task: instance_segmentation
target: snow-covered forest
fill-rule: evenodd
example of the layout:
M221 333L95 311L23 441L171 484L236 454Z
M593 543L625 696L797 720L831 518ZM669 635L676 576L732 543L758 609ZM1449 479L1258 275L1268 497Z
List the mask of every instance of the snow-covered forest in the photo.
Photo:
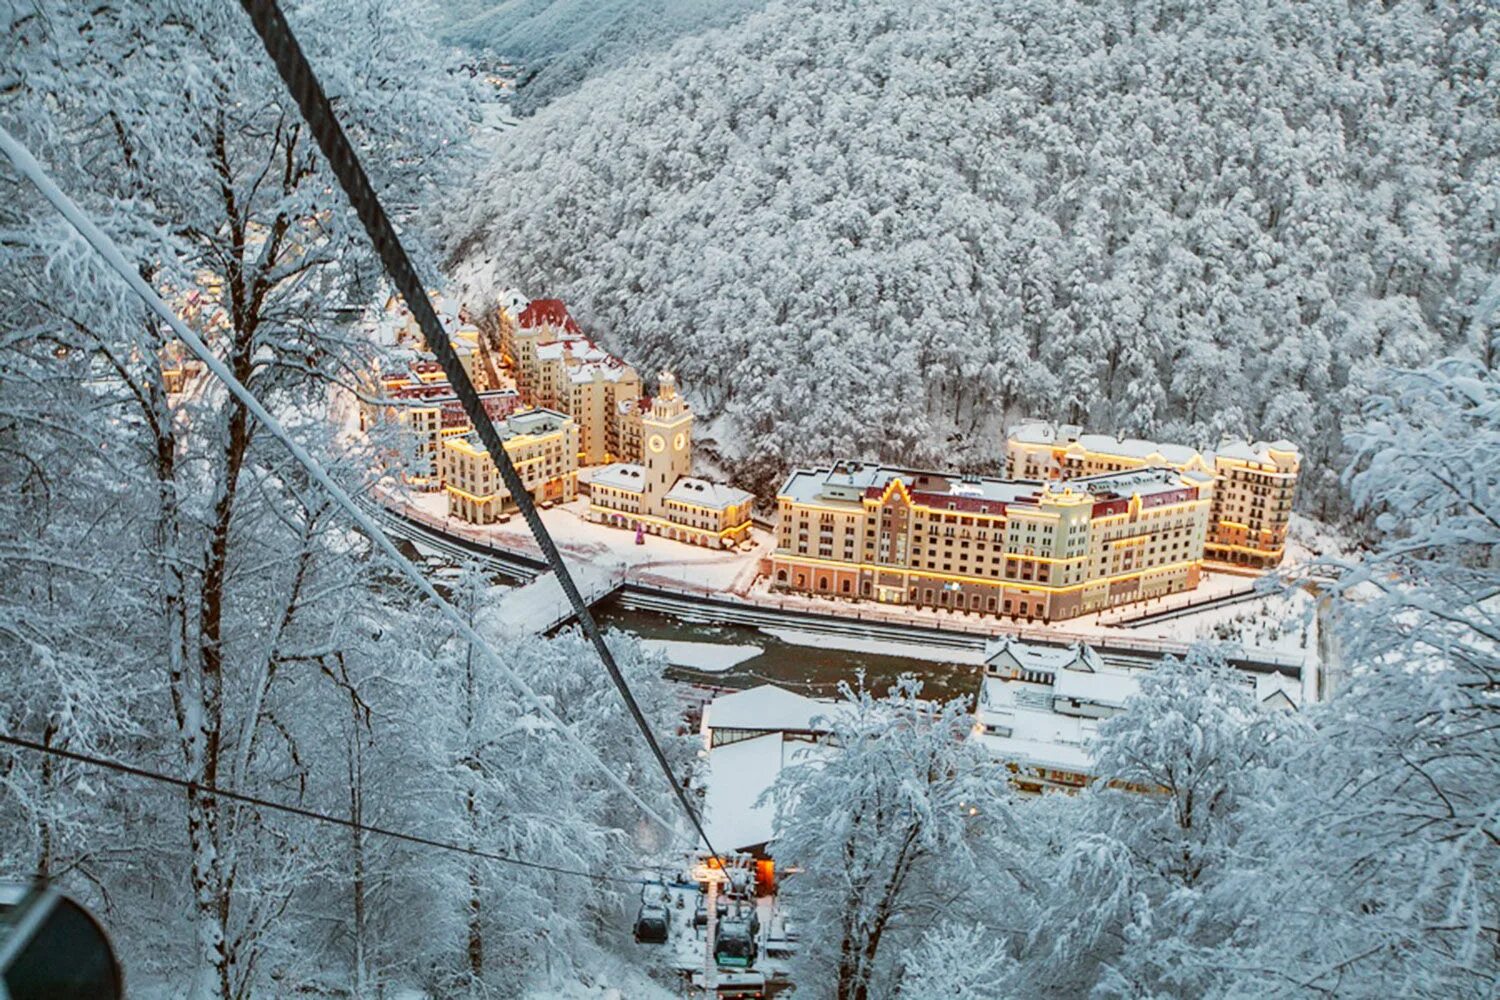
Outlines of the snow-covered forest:
M1300 441L1313 469L1303 476L1303 501L1326 516L1337 511L1340 435L1380 364L1413 365L1453 352L1495 362L1479 303L1496 300L1500 116L1493 66L1500 25L1488 3L1206 2L782 0L726 29L705 32L595 76L509 134L477 198L449 221L468 274L564 295L589 331L641 362L674 368L704 408L731 418L719 443L746 482L769 489L788 463L844 456L996 468L1005 418L1026 413L1208 447L1223 433Z
M1128 711L1100 726L1097 784L1077 795L1022 799L972 741L968 703L931 706L912 682L888 692L851 688L830 717L837 753L782 773L774 853L802 933L797 998L1493 997L1500 982L1500 536L1500 20L1486 3L786 1L765 5L592 4L593 27L565 40L574 3L301 0L283 5L406 242L433 276L445 260L474 290L518 286L565 297L590 332L641 367L672 365L717 422L720 455L746 485L766 485L790 462L849 454L991 466L1004 417L1023 412L1210 444L1220 432L1292 437L1310 458L1306 504L1369 526L1356 552L1294 571L1315 581L1340 680L1331 700L1288 714L1262 714L1211 644L1155 670ZM133 997L654 996L627 925L638 886L606 878L671 848L574 741L586 743L657 812L671 813L672 794L583 638L519 635L497 618L490 582L472 570L445 581L453 604L563 721L564 734L405 582L241 404L209 377L175 391L171 337L15 171L0 168L0 731L183 778L191 791L0 746L0 881L45 876L90 907L111 930ZM340 434L339 409L376 353L348 316L386 293L377 261L238 5L209 0L0 1L0 120L348 489L370 486L373 456ZM486 21L582 57L530 98L536 113L495 140L451 38L485 45ZM660 659L617 632L609 640L678 776L692 779L696 754ZM209 785L486 852L463 855L315 822L204 793ZM651 47L619 40L620 20L664 9L678 16ZM497 862L495 853L602 875L593 879Z

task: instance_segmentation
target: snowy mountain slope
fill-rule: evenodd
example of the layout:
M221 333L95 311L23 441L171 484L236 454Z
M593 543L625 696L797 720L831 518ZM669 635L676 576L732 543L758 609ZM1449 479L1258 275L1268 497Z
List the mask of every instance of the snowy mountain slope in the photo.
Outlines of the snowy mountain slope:
M1483 65L1500 37L1497 20L1447 5L1254 2L1148 6L1049 0L831 3L790 0L594 79L533 118L498 159L457 231L472 279L563 294L592 331L643 366L673 366L706 408L727 415L743 442L738 473L765 486L790 462L845 454L980 465L994 461L1003 420L1021 411L1212 445L1223 432L1300 440L1314 463L1304 496L1329 496L1342 423L1374 364L1417 362L1481 339L1470 313L1496 265L1497 92Z
M573 91L588 77L613 69L634 56L667 48L679 37L726 24L762 4L760 0L476 0L467 0L448 6L443 34L456 44L498 52L521 61L525 70L514 102L517 110L527 114L561 95Z

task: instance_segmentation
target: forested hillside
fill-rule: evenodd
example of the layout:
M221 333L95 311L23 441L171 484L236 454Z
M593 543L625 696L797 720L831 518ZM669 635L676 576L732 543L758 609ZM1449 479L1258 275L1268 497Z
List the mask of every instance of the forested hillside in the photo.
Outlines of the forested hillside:
M817 2L785 0L727 30L694 37L590 81L516 130L453 233L470 278L485 286L517 285L567 297L589 330L644 367L672 366L706 409L728 415L719 444L738 440L737 473L763 489L791 462L848 455L992 466L1005 418L1024 412L1209 446L1225 433L1299 440L1314 463L1303 497L1326 502L1344 425L1376 364L1416 364L1445 352L1491 355L1476 304L1497 274L1500 96L1491 72L1500 21L1478 3L1215 2L1098 4L1081 0Z
M456 0L440 8L441 32L451 42L472 50L487 50L519 61L522 71L513 103L515 110L526 114L577 88L585 79L620 65L641 54L663 50L681 36L732 22L737 16L761 4L761 0Z

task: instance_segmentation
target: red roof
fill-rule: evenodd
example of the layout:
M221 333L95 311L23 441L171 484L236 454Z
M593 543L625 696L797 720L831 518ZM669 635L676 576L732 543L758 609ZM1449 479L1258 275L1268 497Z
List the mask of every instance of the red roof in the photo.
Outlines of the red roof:
M545 325L560 327L567 332L581 335L581 330L569 314L563 301L559 299L533 299L520 314L517 320L520 327L529 328Z

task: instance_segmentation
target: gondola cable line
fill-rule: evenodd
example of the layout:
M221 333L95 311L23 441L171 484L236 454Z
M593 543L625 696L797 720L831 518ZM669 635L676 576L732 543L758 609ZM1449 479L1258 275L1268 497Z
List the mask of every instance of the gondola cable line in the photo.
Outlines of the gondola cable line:
M369 236L382 263L417 322L428 348L436 357L573 609L574 615L610 677L687 818L709 852L718 856L682 782L678 781L604 638L490 419L431 304L426 289L392 225L307 58L275 0L242 0L242 5L329 164Z
M653 884L651 880L604 874L545 863L483 850L389 828L367 824L301 807L266 799L216 785L206 785L126 763L36 742L5 733L0 733L0 743L14 747L116 772L188 790L200 791L210 795L341 827L427 847L554 874L579 877L595 881L604 881L642 885Z

